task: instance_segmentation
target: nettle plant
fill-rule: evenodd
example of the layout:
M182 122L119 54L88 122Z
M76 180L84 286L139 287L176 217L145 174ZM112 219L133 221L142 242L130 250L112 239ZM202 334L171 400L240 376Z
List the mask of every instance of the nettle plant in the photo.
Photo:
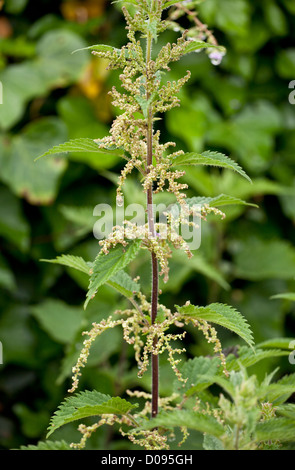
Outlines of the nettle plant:
M84 333L86 337L77 363L73 368L72 395L63 402L51 420L48 436L63 425L75 421L98 416L92 424L80 424L78 428L82 435L80 443L42 443L38 448L84 448L92 433L101 426L119 424L120 433L136 445L155 450L168 449L174 428L179 427L184 435L179 444L185 441L191 429L205 434L204 449L248 449L277 448L279 439L287 441L294 440L291 423L294 418L294 405L284 404L294 389L294 376L271 385L272 377L268 377L260 384L255 376L248 376L246 368L268 357L286 355L284 350L255 349L250 328L243 316L231 306L217 303L203 307L192 305L189 300L182 306L176 306L173 311L160 303L159 278L169 281L169 261L174 249L183 250L189 258L194 254L179 227L199 230L197 221L205 221L208 214L224 217L219 207L246 202L224 194L214 198L196 197L189 199L184 192L189 187L179 181L185 174L184 167L190 165L206 165L232 170L250 181L243 169L230 158L220 153L207 151L201 154L175 151L175 142L162 142L157 124L162 114L181 104L177 94L190 78L190 71L177 81L169 81L170 64L179 60L187 54L205 50L214 65L219 65L226 50L218 44L212 33L199 19L195 10L198 1L130 0L122 3L129 43L119 49L106 45L96 45L89 48L95 56L109 60L109 70L121 69L121 89L112 88L113 105L121 109L110 130L110 135L100 140L78 139L55 147L41 156L73 151L97 152L98 156L110 153L119 155L127 161L118 179L116 203L119 208L124 204L122 188L127 177L136 170L139 174L143 192L146 196L145 221L140 225L129 219L113 227L110 234L99 242L100 249L93 263L72 255L63 255L50 261L79 270L89 275L89 286L85 306L96 296L100 287L106 282L129 300L129 308L115 312ZM118 325L122 326L124 341L133 346L140 377L151 369L151 394L141 390L126 390L126 398L108 396L95 390L76 392L82 368L86 365L91 346L100 334ZM184 352L183 341L189 323L202 332L208 343L212 344L212 357L196 357L179 367L179 355ZM141 291L139 277L134 279L124 270L142 250L148 250L151 260L151 296ZM159 356L165 353L176 377L173 396L159 397ZM225 327L241 337L248 344L226 357L213 324ZM154 194L165 192L175 195L175 203L164 212L165 222L157 220L154 213ZM169 29L180 32L177 43L164 45L156 55L153 48L160 34ZM226 393L215 397L208 388L215 383ZM189 20L191 27L185 30L177 22L184 16Z

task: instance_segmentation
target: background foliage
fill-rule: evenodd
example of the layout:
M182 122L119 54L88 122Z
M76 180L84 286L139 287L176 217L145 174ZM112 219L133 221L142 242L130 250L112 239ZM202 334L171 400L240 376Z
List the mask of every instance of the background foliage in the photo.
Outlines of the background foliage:
M5 0L0 16L0 80L3 85L3 102L0 106L0 247L0 339L3 345L4 364L0 366L0 444L3 449L34 443L44 438L50 417L64 397L70 383L71 367L82 345L81 332L122 305L123 301L108 285L101 288L99 297L83 310L88 278L82 273L39 261L65 252L93 260L99 247L92 234L94 205L102 202L114 204L115 198L113 183L122 164L117 156L99 158L89 153L47 158L34 163L34 158L54 145L79 137L100 138L107 134L111 121L117 110L112 108L107 92L113 84L118 84L118 73L107 73L105 61L93 58L88 52L71 54L74 50L100 42L118 47L125 43L126 33L119 7L103 0L60 1ZM200 7L200 18L214 29L220 43L227 47L228 53L220 67L215 68L204 53L192 53L172 68L171 77L180 78L188 68L193 76L182 97L182 107L172 110L160 124L163 139L176 140L178 147L186 151L221 150L239 162L253 179L252 185L232 172L187 168L186 180L191 187L190 194L212 197L224 192L260 205L258 210L252 207L228 208L226 221L213 220L202 227L202 245L190 262L177 253L171 265L170 282L163 287L162 301L170 307L188 300L199 306L218 301L235 306L248 320L254 332L256 344L280 337L295 338L295 311L292 297L271 299L273 295L295 291L295 171L295 108L288 101L290 81L295 79L295 9L293 0L206 0ZM94 345L80 388L97 388L102 393L118 395L135 386L149 390L149 376L138 380L130 349L123 344L120 329L103 334ZM276 366L281 366L276 378L295 371L284 356L270 359L251 369L261 378ZM117 440L113 430L100 429L88 444L94 448L117 448L130 445ZM211 350L200 335L191 330L186 342L188 357L211 354ZM132 263L132 274L140 273L142 286L149 290L149 259L142 257ZM138 181L130 178L125 191L125 203L144 201ZM164 358L161 367L161 394L170 394L173 380ZM77 440L76 426L69 425L55 433L55 439ZM237 338L219 329L224 346L235 346ZM160 41L175 40L177 33L166 33ZM195 436L186 446L199 446Z

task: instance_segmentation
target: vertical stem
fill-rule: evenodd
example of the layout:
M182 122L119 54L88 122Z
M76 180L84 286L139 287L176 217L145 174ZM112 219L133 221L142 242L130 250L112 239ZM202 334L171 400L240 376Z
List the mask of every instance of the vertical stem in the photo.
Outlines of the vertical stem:
M151 310L151 323L154 324L157 316L158 300L158 279L159 275L158 262L155 253L151 253L152 269L152 287ZM152 372L152 417L155 417L158 413L159 383L159 366L158 355L152 354L151 360ZM149 105L147 119L147 172L149 172L149 168L153 161L153 116L152 105ZM147 207L149 232L153 238L156 236L153 210L153 188L151 184L147 191ZM151 34L148 34L147 41L147 52L146 56L147 74L146 81L147 92L146 96L147 102L150 100L149 83L149 63L151 59L152 42L152 38ZM153 344L155 349L157 345L157 338L155 338Z

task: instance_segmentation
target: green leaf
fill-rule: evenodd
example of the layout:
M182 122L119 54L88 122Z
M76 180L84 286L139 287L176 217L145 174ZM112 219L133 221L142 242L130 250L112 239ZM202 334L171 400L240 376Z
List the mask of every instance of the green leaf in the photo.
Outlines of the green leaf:
M182 307L176 306L178 312L184 316L207 321L210 323L215 323L224 327L232 331L238 335L251 347L253 346L253 336L249 326L245 319L237 310L230 306L218 303L214 303L206 307L199 307L192 305L186 305Z
M287 299L285 300L295 301L295 293L281 293L283 294L278 294L271 297L271 299Z
M209 48L213 48L220 51L221 52L226 52L226 49L222 46L218 46L205 42L201 41L197 41L191 39L187 41L187 44L184 51L184 54L186 54L203 49Z
M205 434L204 436L203 445L204 450L218 450L216 451L224 450L224 447L222 442L217 438L216 437L209 434Z
M133 297L134 292L139 292L141 286L136 282L125 272L122 270L118 272L107 281L106 280L107 284L114 288L120 293L129 299ZM90 276L93 270L94 263L90 262L86 262L82 257L71 255L62 255L55 258L57 259L47 260L44 259L40 261L56 264L62 265L67 267L75 269L86 274Z
M123 149L119 149L114 146L107 148L99 148L99 141L95 141L91 139L85 138L80 139L75 139L65 143L56 146L39 156L36 160L46 156L59 154L63 153L74 152L95 152L101 154L108 154L120 156L124 155Z
M287 401L294 392L295 388L295 373L286 375L279 380L275 383L268 385L265 391L264 391L266 399L272 403L277 404L275 405L280 405Z
M295 420L295 404L293 403L289 403L281 405L280 405L276 407L276 414L284 417L292 419L294 422Z
M236 277L255 281L265 279L290 279L295 277L295 249L290 243L282 239L278 240L269 240L251 237L243 241L234 256L234 264L236 268Z
M202 165L212 166L229 169L234 171L238 173L250 182L252 182L250 178L240 166L233 160L219 152L214 152L208 151L200 154L193 152L188 153L179 156L174 159L172 163L173 166Z
M131 278L125 271L121 270L106 283L115 289L124 296L128 298L132 298L134 296L134 292L139 292L140 288L140 285Z
M181 390L186 393L187 397L205 389L211 385L210 376L214 377L217 373L220 366L220 358L214 358L212 359L204 357L197 357L186 362L181 370L181 372L184 378L188 378L184 388L181 384ZM177 384L179 385L179 381Z
M292 342L294 345L294 338L271 338L273 339L266 340L262 342L257 345L258 348L277 348L289 350L293 350L295 348L292 346Z
M28 0L6 0L5 3L5 11L10 14L17 15L21 13L25 8L28 2Z
M295 435L294 431L295 427L295 420L287 418L273 418L263 422L258 423L256 427L256 440L261 441L267 441L278 440L284 442L295 442Z
M187 199L186 198L186 202L189 206L196 205L204 206L205 204L210 206L211 207L216 207L216 208L224 206L233 205L242 205L247 206L258 207L256 204L248 203L236 197L231 196L223 194L220 195L215 197L195 197Z
M161 427L169 429L172 429L176 427L184 427L198 431L204 433L208 433L214 436L219 437L224 434L224 429L222 425L216 420L212 417L201 413L193 412L190 410L174 410L172 411L159 413L159 415L151 420L144 424L140 429L151 429L157 427Z
M289 354L289 351L286 351L278 349L263 349L255 348L254 350L245 346L239 348L236 358L233 354L228 355L226 362L227 366L227 370L231 371L232 370L239 371L242 365L247 368L252 366L266 359L285 356Z
M48 451L49 450L72 450L70 446L64 441L52 441L48 440L43 442L41 441L36 445L21 446L19 450L36 450L40 451L44 450Z
M1 202L0 207L0 235L14 244L22 252L27 252L29 248L30 238L30 227L22 212L21 201L5 187L0 187L0 198Z
M181 3L186 0L181 0L178 2L175 0L171 0L173 1L168 1L164 3L162 8L164 9L168 8L173 5L177 3Z
M111 53L116 51L118 54L119 55L121 51L122 50L113 47L109 45L97 44L99 45L94 45L83 48L78 49L74 51L73 50L73 54L77 52L88 50L92 50L97 52L108 53L106 52L111 52Z
M46 32L38 42L36 49L37 57L32 60L28 60L21 63L13 64L6 67L0 72L0 81L3 85L4 93L3 103L0 107L0 127L6 130L15 125L23 115L28 102L34 98L39 97L46 98L46 95L55 88L59 88L67 86L72 83L76 83L89 60L87 53L74 56L70 53L75 49L83 47L85 43L81 37L73 32L63 29Z
M13 273L9 267L8 266L4 258L3 258L0 253L0 287L3 288L10 290L8 291L13 291L16 287L16 285Z
M109 130L107 126L101 122L101 119L97 119L97 110L95 100L90 100L84 96L74 95L68 94L58 101L57 106L57 110L59 115L67 126L69 135L67 140L73 140L87 137L87 138L98 141L108 134ZM71 152L67 154L67 158L72 161L84 163L97 170L108 169L113 167L122 156L108 152L102 155L102 159L96 152L97 146L94 152L86 151Z
M225 32L230 35L234 35L239 37L239 35L243 37L247 32L249 28L250 14L251 13L250 4L247 0L224 0L220 3L214 0L210 0L202 3L199 7L199 9L202 20L212 25L212 23Z
M59 256L55 259L48 260L44 259L41 259L42 262L52 263L53 264L57 264L73 268L86 274L90 275L91 263L88 263L81 257L70 255L62 255L60 256Z
M279 76L286 79L294 79L295 73L295 48L291 48L287 49L282 49L279 53L276 62L276 66Z
M85 418L105 414L125 415L138 406L130 403L125 400L118 397L112 397L108 395L105 395L94 390L95 391L85 391L68 398L60 405L58 410L55 413L51 420L47 436L48 438L55 430L68 423Z
M173 252L173 259L178 264L185 266L188 270L192 270L201 274L211 279L221 286L224 290L230 290L230 286L221 273L212 265L205 258L201 253L195 252L193 257L189 260L180 253L178 249Z
M60 343L64 344L68 344L75 340L76 335L81 329L83 317L83 310L79 307L71 306L59 300L51 299L47 299L42 303L32 307L31 311L44 330L49 334L51 338Z
M127 266L136 256L140 248L141 240L137 240L133 241L130 241L129 245L125 248L119 245L110 251L107 255L102 252L99 253L93 264L93 273L91 274L89 288L85 305L85 309L89 302L95 295L98 288L112 278L116 274Z
M34 121L26 127L24 131L10 139L6 138L2 140L2 151L0 155L1 174L1 178L17 196L25 198L29 203L39 205L47 205L52 203L57 195L60 179L67 167L67 161L56 158L49 159L39 164L34 163L34 156L44 152L47 147L67 138L67 131L63 122L57 118L51 117L49 118L42 118Z
M208 131L207 138L208 145L227 149L227 152L234 154L243 164L247 171L251 171L253 175L265 173L272 165L272 158L275 147L275 136L280 133L283 125L282 121L282 117L278 109L270 101L258 101L244 106L240 112L232 115L228 121L222 119L213 124Z

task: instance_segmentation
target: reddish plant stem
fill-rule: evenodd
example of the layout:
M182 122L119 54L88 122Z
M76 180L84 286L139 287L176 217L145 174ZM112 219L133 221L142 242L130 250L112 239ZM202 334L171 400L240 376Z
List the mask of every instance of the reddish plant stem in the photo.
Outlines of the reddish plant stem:
M151 253L152 284L151 307L151 323L154 324L156 320L158 307L158 297L159 293L158 282L159 274L158 261L154 252ZM152 374L152 417L155 417L158 413L159 389L159 362L157 354L152 354L151 360ZM152 106L150 105L148 109L147 124L147 173L149 173L149 169L153 162L153 117ZM149 232L150 236L155 237L156 235L153 210L153 188L151 184L147 191L147 207ZM148 103L150 99L150 94L148 90L149 85L148 82L148 75L149 63L151 59L152 37L148 34L147 43L147 78L146 76L147 84L147 91L146 98ZM156 349L158 340L155 336L153 343L153 348Z

